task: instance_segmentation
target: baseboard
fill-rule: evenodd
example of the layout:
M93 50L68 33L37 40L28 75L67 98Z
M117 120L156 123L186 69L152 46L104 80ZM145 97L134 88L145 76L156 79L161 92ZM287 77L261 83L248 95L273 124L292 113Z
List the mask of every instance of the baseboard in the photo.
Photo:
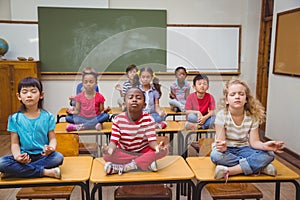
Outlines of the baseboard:
M291 164L300 169L300 155L295 152L291 150L286 147L285 147L282 153L275 154L278 156L282 158ZM264 137L264 141L267 141L272 140L270 138L266 137Z

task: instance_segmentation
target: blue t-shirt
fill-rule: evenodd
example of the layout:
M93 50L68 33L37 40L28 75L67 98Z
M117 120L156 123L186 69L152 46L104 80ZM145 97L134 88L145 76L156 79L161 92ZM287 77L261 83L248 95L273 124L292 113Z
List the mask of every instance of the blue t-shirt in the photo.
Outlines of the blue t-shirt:
M44 145L49 144L48 132L54 130L56 124L55 121L54 115L42 109L41 108L40 115L36 118L32 119L27 117L21 112L15 113L9 117L8 122L8 126L7 131L17 133L19 137L21 153L40 154L43 150Z

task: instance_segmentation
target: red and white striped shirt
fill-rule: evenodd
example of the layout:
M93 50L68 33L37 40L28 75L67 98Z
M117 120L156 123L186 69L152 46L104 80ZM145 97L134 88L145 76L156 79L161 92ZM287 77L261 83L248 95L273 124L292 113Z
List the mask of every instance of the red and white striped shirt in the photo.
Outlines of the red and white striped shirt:
M127 151L134 152L139 152L145 148L149 146L149 142L156 141L155 123L152 117L148 114L143 112L139 119L135 121L131 121L128 116L126 112L120 114L113 119L112 132L110 141L117 144L118 148L123 149Z

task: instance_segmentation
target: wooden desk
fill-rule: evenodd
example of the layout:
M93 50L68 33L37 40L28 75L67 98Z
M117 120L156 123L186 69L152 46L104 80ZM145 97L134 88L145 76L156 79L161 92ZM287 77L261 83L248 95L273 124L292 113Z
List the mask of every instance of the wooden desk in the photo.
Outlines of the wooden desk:
M75 156L71 157L65 157L62 165L60 166L62 177L61 179L52 178L48 177L36 178L0 178L0 188L14 188L27 187L48 186L56 186L77 185L81 187L84 192L85 190L86 199L88 200L90 199L89 184L89 180L92 166L93 158L89 156Z
M165 136L165 134L169 134L170 142L171 146L174 147L173 142L174 138L174 134L177 134L177 141L178 155L180 155L182 154L183 144L184 139L182 134L181 133L180 128L180 124L178 122L174 121L169 121L168 119L167 123L167 127L164 129L156 129L156 133L159 135L161 135ZM173 154L173 147L171 153Z
M215 131L215 129L202 129L200 128L196 130L186 130L185 127L186 121L182 121L178 122L180 126L181 133L184 138L183 150L182 154L185 159L187 156L187 150L188 146L191 142L189 140L191 136L196 134L197 136L196 140L199 140L201 138L210 138L214 137Z
M254 183L273 182L276 184L275 193L275 199L278 200L280 199L280 182L292 182L295 186L296 196L296 200L300 200L300 188L299 184L296 179L298 179L299 175L277 160L275 160L271 163L276 167L278 175L274 177L262 174L257 176L244 176L246 175L229 176L228 182L250 182ZM196 186L196 191L193 199L201 199L201 192L203 188L206 184L213 183L224 183L224 179L217 179L219 180L214 179L214 175L215 165L210 159L210 157L188 157L186 160L189 165L194 173L196 178L198 182Z
M157 161L158 168L158 172L144 171L136 171L124 173L121 175L116 174L110 175L106 175L103 170L105 162L102 158L97 158L94 160L91 175L90 180L94 185L91 194L91 199L94 200L96 191L98 190L98 199L101 200L102 198L102 186L132 185L135 184L147 184L170 183L177 183L177 188L176 195L178 200L179 198L180 190L179 183L189 183L194 191L195 187L191 180L195 177L193 173L185 161L181 156L167 156Z
M162 107L163 111L164 109L166 113L166 117L171 116L173 116L173 121L177 120L176 119L176 116L185 115L187 114L184 112L175 112L175 111L170 108L172 107Z

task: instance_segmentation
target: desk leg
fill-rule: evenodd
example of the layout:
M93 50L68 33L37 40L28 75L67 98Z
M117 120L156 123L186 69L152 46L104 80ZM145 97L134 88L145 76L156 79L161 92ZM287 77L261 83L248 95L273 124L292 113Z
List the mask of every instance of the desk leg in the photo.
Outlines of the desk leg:
M98 189L98 200L102 200L102 187L98 184L95 183L93 188L91 192L91 200L95 200L95 194Z
M275 186L275 200L280 200L280 181L276 181Z
M193 193L193 200L201 200L201 196L203 187L208 183L205 182L200 182L197 184L196 191L197 192Z

